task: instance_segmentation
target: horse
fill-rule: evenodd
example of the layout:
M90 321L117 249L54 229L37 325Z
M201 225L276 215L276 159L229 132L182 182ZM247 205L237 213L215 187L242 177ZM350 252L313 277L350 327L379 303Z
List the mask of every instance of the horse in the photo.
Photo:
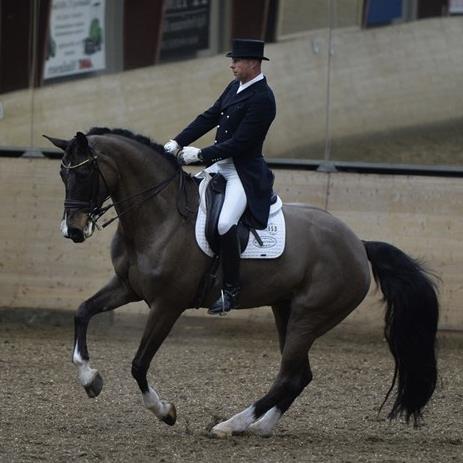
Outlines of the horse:
M283 210L287 227L285 250L281 256L272 260L247 259L242 261L240 309L271 306L279 338L281 362L277 377L266 394L227 420L216 424L210 432L219 438L246 432L269 437L283 415L312 379L308 352L315 340L338 324L363 301L371 284L370 262L374 279L382 291L386 308L384 334L395 363L392 383L380 410L394 391L394 398L389 419L401 417L417 426L436 386L437 372L435 347L439 310L437 287L432 273L419 262L389 243L360 240L348 226L326 211L309 205L283 204ZM174 404L161 399L155 388L148 383L147 374L151 361L178 318L185 310L195 306L202 279L210 267L211 259L200 250L195 241L195 223L199 202L197 181L180 166L176 158L150 139L126 130L95 127L86 133L79 132L70 140L46 137L63 152L60 172L65 188L64 214L61 224L62 234L76 243L83 242L91 236L100 217L113 206L119 222L111 243L111 258L115 273L108 283L78 307L75 317L75 335L72 361L78 367L79 379L89 397L95 397L102 391L103 381L99 372L91 367L86 337L89 321L95 314L110 311L131 302L144 300L150 309L143 335L132 364L131 372L140 389L145 407L163 422L173 426L177 416ZM200 302L205 308L218 297L220 286L218 280ZM113 204L103 205L110 198Z

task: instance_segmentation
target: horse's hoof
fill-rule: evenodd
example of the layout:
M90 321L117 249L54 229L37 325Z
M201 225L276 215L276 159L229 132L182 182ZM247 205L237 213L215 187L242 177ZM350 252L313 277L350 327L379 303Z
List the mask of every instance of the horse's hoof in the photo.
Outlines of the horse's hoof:
M91 383L85 386L84 387L86 391L89 398L93 398L97 397L100 393L102 389L103 385L103 379L101 375L97 372Z
M176 409L174 405L172 404L168 404L169 406L169 410L167 414L160 419L167 424L167 425L172 426L176 423L177 414L176 413Z
M211 437L217 438L220 439L226 439L232 437L232 431L227 429L221 429L219 424L212 428L210 432Z

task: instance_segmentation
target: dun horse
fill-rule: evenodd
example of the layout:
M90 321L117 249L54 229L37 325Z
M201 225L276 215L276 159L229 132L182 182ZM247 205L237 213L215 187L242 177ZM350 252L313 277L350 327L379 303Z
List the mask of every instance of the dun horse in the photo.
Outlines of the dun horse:
M239 413L214 427L211 432L219 437L246 431L269 436L281 417L312 379L308 353L314 341L339 323L362 302L370 286L369 260L375 279L381 288L386 304L385 335L395 362L393 383L386 400L395 387L395 399L389 418L402 416L417 423L435 388L437 374L435 352L435 341L438 318L438 300L432 280L420 264L392 245L380 242L363 242L343 223L325 211L313 207L285 204L284 211L287 228L286 247L282 256L273 260L245 260L242 264L240 308L271 306L275 317L281 352L281 368L268 393ZM90 367L86 336L89 320L97 313L109 311L131 302L143 300L151 307L145 329L132 365L132 374L140 388L145 406L169 426L176 422L176 411L174 405L161 399L146 377L153 357L183 311L194 306L202 278L212 262L196 245L194 231L199 198L196 181L182 170L174 157L165 153L163 147L125 130L95 128L85 135L79 132L72 140L48 139L64 151L60 174L65 186L63 235L77 243L82 242L92 234L95 222L108 208L102 205L110 196L120 221L112 242L111 255L115 273L106 286L80 305L75 316L75 342L72 361L78 367L80 381L90 397L98 396L104 383L98 371ZM217 298L219 288L217 284L202 301L206 307Z

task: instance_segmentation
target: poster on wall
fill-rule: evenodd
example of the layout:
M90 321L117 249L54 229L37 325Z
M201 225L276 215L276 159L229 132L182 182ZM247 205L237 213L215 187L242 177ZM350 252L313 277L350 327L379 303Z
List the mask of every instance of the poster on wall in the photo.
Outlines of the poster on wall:
M105 0L52 0L51 12L44 68L44 80L84 73L92 72L105 69L105 46L104 42L105 24Z
M450 0L449 3L449 13L452 14L463 14L463 0Z
M160 52L160 59L165 60L174 59L188 56L195 52L209 47L210 4L210 0L166 0L163 22L163 29Z

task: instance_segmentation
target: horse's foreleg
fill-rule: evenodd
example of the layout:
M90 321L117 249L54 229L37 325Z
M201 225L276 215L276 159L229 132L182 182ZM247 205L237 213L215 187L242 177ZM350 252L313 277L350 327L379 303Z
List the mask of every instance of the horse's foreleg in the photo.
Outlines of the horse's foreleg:
M140 345L132 363L132 374L141 390L145 407L154 413L157 418L170 425L176 424L176 410L174 405L161 399L155 388L149 386L147 379L147 373L152 359L180 315L182 311L156 303L151 309L150 313Z
M113 276L113 279L93 296L81 304L76 313L74 322L75 330L75 337L72 362L78 367L80 382L85 389L89 397L96 397L101 391L103 384L102 378L98 371L90 367L89 358L86 339L88 324L91 318L96 314L109 311L133 301L139 300L130 289L125 286L119 278Z

